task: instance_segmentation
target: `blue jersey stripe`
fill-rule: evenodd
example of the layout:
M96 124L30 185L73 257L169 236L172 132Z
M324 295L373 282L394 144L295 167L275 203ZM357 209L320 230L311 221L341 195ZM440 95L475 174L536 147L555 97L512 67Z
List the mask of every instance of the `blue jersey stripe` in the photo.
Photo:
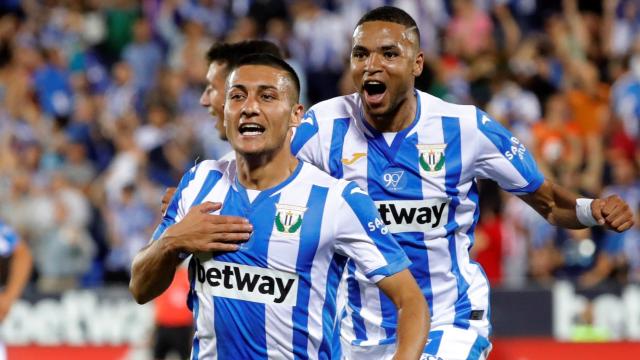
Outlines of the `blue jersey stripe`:
M509 151L513 156L510 162L522 177L528 181L528 185L519 189L504 189L511 192L526 193L532 193L539 188L544 181L544 177L537 167L537 164L529 151L524 151L523 145L505 128L482 111L477 109L476 113L478 129L493 143L503 156ZM515 138L518 143L513 143Z
M344 140L349 127L350 118L338 118L333 121L333 127L330 151L329 154L329 167L330 175L337 178L343 178L343 167L342 165L343 149Z
M340 319L336 319L336 300L337 292L344 269L348 258L339 254L334 254L328 269L326 286L325 291L325 300L322 311L322 326L323 332L322 341L319 348L318 358L325 358L320 354L330 354L329 358L341 359L340 346L340 330L339 332Z
M430 331L429 334L429 340L426 346L425 345L425 350L424 352L431 355L436 356L439 350L441 342L443 335L443 331L441 330L437 330L435 331Z
M309 357L307 352L308 334L309 299L311 284L311 269L318 246L320 238L320 234L326 200L329 188L313 185L306 206L308 210L305 212L301 229L300 230L300 239L304 239L304 242L300 241L296 266L296 271L299 275L300 279L300 283L297 296L297 303L292 312L293 330L293 346L294 358L299 359L305 359Z
M298 153L302 148L313 136L317 134L318 130L318 123L315 114L313 110L309 110L305 114L301 124L296 130L295 135L291 143L291 151L294 156L298 154Z
M470 326L469 320L471 305L467 293L469 285L461 274L457 258L457 253L455 231L458 227L455 217L457 207L460 203L459 192L457 188L462 170L460 126L460 119L455 117L442 117L444 140L446 144L445 153L445 186L447 195L451 198L449 206L449 212L447 228L448 248L451 256L452 266L452 270L457 282L458 297L455 307L455 312L454 325L466 329Z
M242 358L253 359L266 359L267 355L265 319L265 304L218 297L214 297L214 310L216 314L214 318L214 327L216 335L218 356L222 359ZM216 260L263 267L267 267L268 250L269 240L273 229L276 210L275 204L279 201L280 194L269 197L269 201L253 202L256 206L248 209L244 207L239 193L230 189L221 211L221 215L235 215L248 217L254 228L251 239L239 251L215 255ZM233 314L237 318L233 322L220 318L221 314ZM236 341L239 336L244 342Z
M190 207L196 206L202 203L203 199L208 195L220 179L222 177L222 173L218 171L210 170L199 192Z
M355 264L352 260L348 260L347 267L349 276L347 281L349 305L353 311L352 316L352 321L356 340L354 340L354 345L357 345L361 342L367 340L366 328L363 319L359 314L362 308L359 284L355 278Z
M422 179L418 165L417 133L405 138L398 133L394 141L401 139L400 148L393 151L394 162L386 162L380 145L374 146L370 144L368 150L367 186L370 196L375 200L395 200L400 194L402 198L413 199L422 199ZM429 263L426 247L423 242L416 241L416 237L423 239L423 233L398 233L393 236L409 258L410 270L418 282L430 305L432 304L431 285L429 270ZM382 320L382 326L387 336L381 343L394 342L397 325L397 310L394 304L384 293L379 292L379 297ZM394 173L401 174L401 180L395 188L391 187L383 180L386 173Z
M175 219L177 215L178 207L182 196L182 192L195 177L197 169L200 164L198 164L184 175L181 180L172 198L166 211L162 221L158 226L151 237L154 241L160 238L160 237L169 226L175 224Z

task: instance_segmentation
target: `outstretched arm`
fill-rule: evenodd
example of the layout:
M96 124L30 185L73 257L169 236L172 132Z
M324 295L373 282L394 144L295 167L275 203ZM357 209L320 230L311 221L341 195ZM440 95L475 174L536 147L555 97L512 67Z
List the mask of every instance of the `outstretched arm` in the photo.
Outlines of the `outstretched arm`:
M393 301L397 308L398 314L397 343L397 348L394 360L405 359L419 359L424 350L429 331L430 323L430 314L425 298L409 270L406 269L402 271L381 280L377 284L382 291Z
M628 205L616 194L603 199L594 199L590 202L583 200L577 202L577 196L564 188L545 179L543 184L533 193L519 196L523 200L533 208L551 224L572 229L579 229L589 226L602 225L611 230L618 232L625 231L633 226L633 215Z

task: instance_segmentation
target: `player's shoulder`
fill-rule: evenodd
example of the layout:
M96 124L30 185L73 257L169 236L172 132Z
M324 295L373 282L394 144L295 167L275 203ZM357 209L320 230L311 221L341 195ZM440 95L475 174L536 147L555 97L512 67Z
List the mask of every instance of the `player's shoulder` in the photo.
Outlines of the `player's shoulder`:
M212 160L210 159L201 161L196 163L188 172L197 173L206 173L211 171L215 171L224 172L230 167L235 160L235 158L229 158L225 157L217 160Z
M466 105L449 102L427 93L420 91L416 91L420 97L422 117L436 117L441 118L443 122L452 121L460 121L461 127L466 125L475 127L479 113L479 109L473 105Z
M209 176L213 172L217 174L219 178L227 176L235 169L235 158L225 156L224 158L217 160L204 160L196 163L183 175L183 181L187 182L182 186L186 187L191 181L195 179Z
M347 187L351 184L355 184L355 182L342 179L335 178L318 168L312 164L303 161L302 178L303 181L314 185L327 188L330 194L340 196Z
M322 101L312 106L307 112L307 116L314 117L314 121L318 121L321 125L336 119L351 117L358 113L359 105L359 100L357 93L348 95L335 97L327 100Z

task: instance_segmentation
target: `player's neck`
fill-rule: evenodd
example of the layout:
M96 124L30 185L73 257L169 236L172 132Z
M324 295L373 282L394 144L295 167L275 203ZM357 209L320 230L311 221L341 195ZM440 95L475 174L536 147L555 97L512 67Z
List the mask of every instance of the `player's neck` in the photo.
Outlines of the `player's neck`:
M285 181L295 170L298 164L298 160L292 155L288 146L284 146L273 153L257 154L245 155L236 153L236 159L238 179L240 183L247 189L264 190L271 188Z
M365 108L364 114L366 121L375 129L381 132L398 132L408 127L413 121L416 115L417 107L417 99L412 89L410 94L400 101L395 110L385 114L379 115L368 114Z

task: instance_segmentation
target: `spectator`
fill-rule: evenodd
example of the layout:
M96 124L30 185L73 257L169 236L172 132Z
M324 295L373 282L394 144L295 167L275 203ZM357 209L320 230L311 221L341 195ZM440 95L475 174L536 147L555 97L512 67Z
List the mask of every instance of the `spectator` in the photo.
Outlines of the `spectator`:
M156 219L155 211L145 204L135 185L127 184L122 188L120 197L110 202L107 211L110 234L109 252L105 264L105 281L109 283L118 283L124 285L128 284L130 276L130 267L134 256L150 239Z
M135 90L144 93L150 89L155 85L157 76L163 61L163 55L159 46L152 40L152 30L148 21L144 18L138 18L133 26L133 42L127 45L123 51L123 58L131 67L133 75L133 83Z

